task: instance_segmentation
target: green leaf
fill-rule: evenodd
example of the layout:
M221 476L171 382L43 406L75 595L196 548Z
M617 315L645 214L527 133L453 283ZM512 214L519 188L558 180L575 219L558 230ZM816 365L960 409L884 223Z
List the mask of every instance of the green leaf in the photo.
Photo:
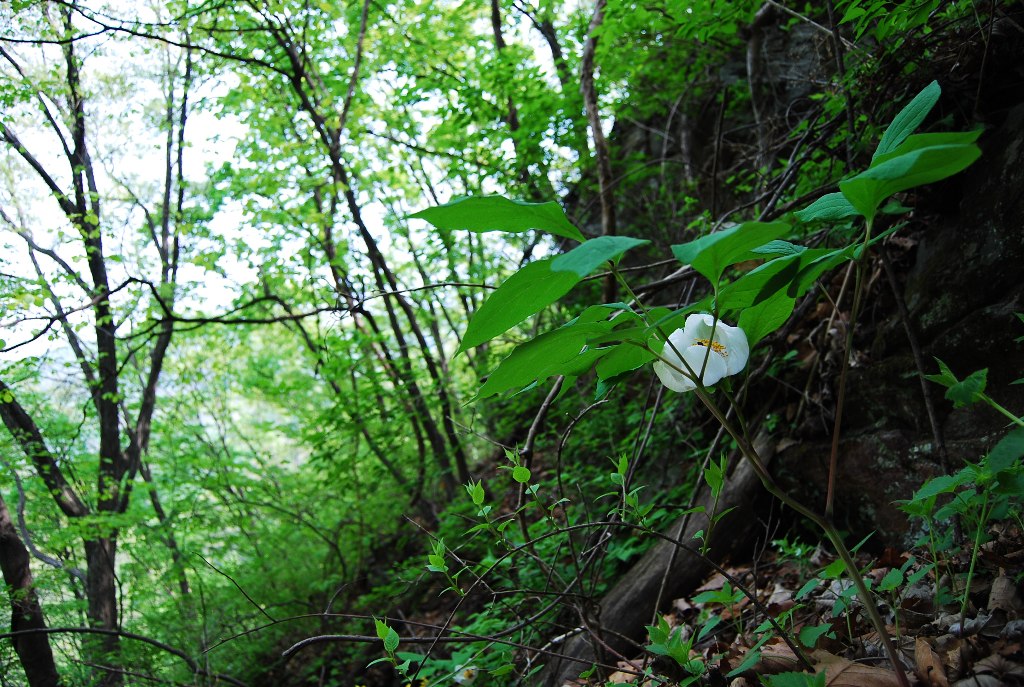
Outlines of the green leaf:
M818 221L835 222L859 215L858 211L841 192L834 192L821 197L809 206L794 213L799 220L806 223Z
M878 587L878 591L882 592L886 592L894 590L904 583L904 574L899 568L893 568L887 573L879 583Z
M767 300L747 308L742 311L737 323L746 335L748 343L751 348L767 335L775 331L784 324L792 313L795 305L795 299L780 291Z
M796 600L800 600L816 588L822 581L817 578L812 578L805 583L797 592L794 597Z
M722 621L721 616L711 616L706 622L697 635L697 642L701 641L717 627Z
M585 237L566 217L560 205L556 202L534 203L507 199L498 195L488 195L463 198L417 212L408 217L423 219L439 229L452 230L467 230L476 232L499 231L518 233L532 229L583 242Z
M399 646L400 638L397 632L393 628L389 628L386 635L383 639L384 650L391 655L397 648Z
M799 255L807 250L807 247L789 242L784 240L773 240L760 247L752 249L752 253L774 257Z
M926 481L918 491L912 496L912 502L920 502L940 494L954 492L963 481L956 476L952 475L942 475Z
M535 381L541 381L557 374L571 374L570 362L581 355L588 338L607 331L612 327L612 322L592 322L581 324L571 324L541 335L515 348L489 376L477 394L477 398L486 398L509 390L523 387Z
M760 661L761 653L760 648L770 639L772 635L766 634L758 640L758 641L744 656L743 661L726 675L727 678L735 677L745 672L750 669Z
M485 342L505 332L531 315L552 304L571 290L579 281L605 262L619 258L624 252L647 241L628 237L609 236L593 239L562 255L529 263L507 279L484 303L471 319L462 342L457 352L461 352Z
M811 262L816 255L827 254L827 249L816 249L800 255L778 257L761 265L721 288L717 301L719 309L725 311L746 309L755 304L767 300L777 293L786 289L791 285L798 275L802 265Z
M512 327L556 301L570 291L580 279L575 273L564 271L554 272L551 268L552 259L544 259L528 264L507 279L483 304L470 321L458 352L462 352L487 341L507 331Z
M873 157L884 155L892 151L898 146L911 134L915 131L937 102L941 94L941 89L937 81L932 81L905 107L898 113L884 133Z
M815 675L811 675L806 673L792 672L787 672L769 676L765 676L766 683L771 687L826 687L826 672L823 671Z
M516 466L512 471L512 478L518 483L524 484L529 482L531 477L531 471L524 466Z
M475 481L471 480L465 487L474 505L478 506L482 505L485 499L485 491L480 481Z
M596 370L599 380L606 380L627 372L638 369L658 356L634 344L624 343L616 346L596 364Z
M736 262L747 258L752 250L782 236L790 231L790 224L783 222L766 223L758 222L748 222L731 228L710 234L685 244L672 245L672 252L682 264L687 264L717 286L725 269Z
M800 643L811 649L815 648L817 642L821 636L825 635L831 631L831 627L828 623L816 626L804 626L800 631L798 636Z
M724 484L725 470L725 458L723 457L721 464L717 464L713 461L709 461L708 467L704 472L704 478L711 490L712 495L717 498L721 491Z
M629 249L648 243L650 241L624 236L603 236L589 240L572 250L553 259L551 266L552 272L572 272L582 279L602 265L607 262L616 260Z
M399 636L397 632L380 619L374 618L376 633L379 638L383 641L385 651L392 656L399 643Z
M838 184L842 193L861 214L870 219L874 218L881 203L893 194L944 179L961 171L974 162L980 155L980 149L974 144L956 144L930 147L913 151L888 160Z
M975 403L981 399L987 383L987 369L982 369L972 373L961 382L948 389L945 396L954 403L954 407L961 407Z
M987 382L987 369L977 370L962 381L958 380L947 365L942 360L935 358L940 368L940 374L924 375L925 379L938 383L948 388L945 397L954 403L954 407L959 408L972 404L982 399Z
M875 167L890 160L914 151L937 146L968 144L974 143L980 136L984 129L980 128L964 132L949 132L918 134L912 135L890 152L882 155L876 154L869 167Z
M990 452L985 460L985 465L994 473L1002 472L1008 468L1019 458L1024 455L1024 428L1017 428L1005 436Z

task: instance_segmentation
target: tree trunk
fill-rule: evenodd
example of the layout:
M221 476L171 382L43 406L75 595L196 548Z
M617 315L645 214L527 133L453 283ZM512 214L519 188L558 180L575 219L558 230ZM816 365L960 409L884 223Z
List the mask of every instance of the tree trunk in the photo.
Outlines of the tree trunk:
M117 588L115 573L116 537L110 537L86 540L84 544L87 563L87 580L88 616L90 627L116 631L120 629L118 623ZM101 666L112 665L116 668L120 660L120 638L116 635L103 634L88 637L85 647L85 655L94 663ZM121 672L111 671L101 671L96 674L97 687L117 687L123 683Z
M34 587L30 566L29 552L19 537L2 496L0 496L0 564L11 604L11 632L46 629L45 618ZM47 635L41 632L15 636L12 640L30 687L56 687L61 684Z

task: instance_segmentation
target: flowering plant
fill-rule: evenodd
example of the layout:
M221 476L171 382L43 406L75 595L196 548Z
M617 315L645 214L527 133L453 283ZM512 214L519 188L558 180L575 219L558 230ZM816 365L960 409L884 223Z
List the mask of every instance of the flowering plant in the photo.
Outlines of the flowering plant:
M577 378L592 371L597 377L597 396L603 397L631 374L653 362L653 370L665 387L678 392L692 391L734 442L768 492L819 528L834 546L893 665L898 684L909 687L908 679L871 593L831 517L843 404L837 404L824 514L810 508L778 487L756 447L735 397L724 393L728 413L706 388L745 369L751 349L790 320L798 300L806 296L829 270L853 262L854 292L839 387L842 400L854 329L866 282L867 258L873 245L901 227L897 222L876 235L874 221L892 195L948 177L971 165L981 154L976 142L981 130L914 134L939 98L940 87L933 81L899 113L881 137L868 168L839 182L839 189L776 221L750 221L708 233L670 248L683 270L703 276L708 282L704 299L674 308L653 304L632 289L617 265L625 253L650 242L610 232L587 240L556 203L528 203L492 196L464 198L414 214L443 230L520 232L530 229L580 242L574 249L526 264L494 290L471 317L456 353L464 352L506 334L602 270L629 295L628 301L591 305L565 324L516 345L488 375L477 393L477 399L532 388L553 377L558 377L534 424L528 446L551 401ZM789 241L805 234L808 226L821 223L850 223L863 219L863 234L848 245L802 245ZM625 463L616 474L623 504L637 507L636 489L629 490ZM704 472L710 487L722 489L725 466ZM477 506L483 498L482 489L468 488ZM530 483L529 469L516 464L524 478L519 485ZM736 317L736 327L721 322L721 315ZM538 483L520 489L537 497ZM525 520L521 519L523 538L530 538ZM735 269L740 264L755 262L753 269ZM531 549L518 543L512 550ZM789 643L799 657L801 649Z
M709 314L692 314L687 317L683 328L678 329L671 334L653 367L654 371L665 386L676 392L686 392L696 388L698 379L701 386L711 386L727 376L733 375L743 370L749 357L749 347L746 335L741 328L728 325Z

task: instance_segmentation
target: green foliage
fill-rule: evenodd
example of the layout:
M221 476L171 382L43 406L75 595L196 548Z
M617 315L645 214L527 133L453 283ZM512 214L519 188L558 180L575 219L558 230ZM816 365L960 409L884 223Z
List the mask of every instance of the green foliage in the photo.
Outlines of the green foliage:
M499 196L476 196L459 199L446 204L429 208L413 213L410 217L426 220L439 230L468 230L476 232L483 232L495 230L516 233L532 229L579 241L585 240L579 230L568 221L563 210L556 202L534 203L512 200Z
M627 237L599 237L585 242L578 247L560 256L529 263L504 282L483 304L468 323L459 351L465 351L504 333L530 316L547 307L566 294L581 280L603 264L618 259L625 251L647 242ZM502 217L509 218L506 210Z
M891 195L949 176L975 160L979 131L917 134L940 95L933 83L894 118L865 170L847 170L834 151L859 148L834 123L868 92L852 63L846 82L832 76L779 148L750 165L752 94L742 60L760 2L635 3L609 0L603 22L591 27L591 7L497 2L498 36L486 4L272 2L263 6L169 4L155 24L129 14L103 18L124 30L82 33L93 12L119 13L85 0L65 25L61 6L17 1L4 15L3 34L25 48L7 52L0 86L3 141L0 319L4 322L1 403L23 405L73 486L91 507L121 487L124 511L68 519L13 433L0 437L8 504L24 496L26 525L38 549L64 566L32 565L51 626L81 625L89 605L72 570L86 568L83 541L116 535L119 627L180 648L207 669L256 683L295 639L359 624L386 667L440 683L472 665L490 685L531 680L519 654L482 641L420 653L400 651L392 611L427 598L451 604L476 591L452 626L485 638L507 631L510 616L535 618L507 637L524 646L543 646L561 617L546 599L598 596L678 513L699 478L721 495L728 468L720 458L699 469L711 436L692 398L667 397L658 407L675 421L652 423L637 377L691 312L710 312L739 324L753 348L780 329L824 274L862 256L885 233L856 238L862 217L905 213ZM979 464L924 485L905 506L933 525L959 514L975 528L1017 506L1023 436L1009 433ZM855 38L878 43L847 53L851 63L972 11L965 6L845 1L838 8ZM594 168L577 80L587 39L593 39L600 118L609 123L620 234L595 237ZM671 309L646 292L639 304L628 290L640 263L669 253L703 277L690 304ZM334 666L364 666L372 660L361 646L321 646L288 663L294 683L349 684ZM536 413L534 390L555 375L564 377L548 418L574 418L569 428L541 423L529 462L516 451L494 472L493 443L520 443ZM198 679L176 656L126 639L119 662L151 681L190 683ZM98 400L113 401L118 453L144 447L126 472L102 483ZM989 401L984 370L960 380L941 362L938 381L956 406ZM692 683L706 673L687 641L657 625L650 642L680 662ZM75 643L54 638L65 683L86 685L92 677ZM776 222L777 209L842 175L839 190ZM607 269L619 281L622 303L597 303L592 279ZM86 369L114 361L119 388L100 392ZM56 196L7 133L16 132L62 190ZM749 202L750 221L712 232L724 210ZM716 144L677 157L678 127ZM102 271L110 273L111 313L92 313ZM114 324L115 360L96 350L97 325ZM760 193L783 168L798 170L774 196ZM64 50L74 49L82 81L73 94ZM910 578L901 568L876 587L889 594ZM695 509L709 535L725 513ZM64 215L60 205L78 192L89 207ZM854 127L868 129L878 112L853 112ZM738 592L728 586L706 602L736 603ZM605 406L590 409L589 374ZM715 397L744 392L737 377ZM628 133L634 124L651 135L639 144ZM599 530L592 523L604 517L624 527ZM836 226L823 238L809 234L823 223ZM808 141L818 141L804 158L791 158ZM134 421L153 403L151 422Z
M656 626L647 626L650 642L645 648L652 653L670 658L674 661L689 674L680 681L679 685L688 685L697 682L703 674L706 667L704 661L697 656L693 655L693 645L711 631L719 622L719 618L714 618L705 625L700 632L687 634L685 626L670 627L665 619L661 618Z
M726 268L749 257L750 252L790 232L792 227L783 222L768 223L748 222L731 228L710 234L683 245L672 246L672 252L681 263L688 265L704 276L714 285L718 284Z

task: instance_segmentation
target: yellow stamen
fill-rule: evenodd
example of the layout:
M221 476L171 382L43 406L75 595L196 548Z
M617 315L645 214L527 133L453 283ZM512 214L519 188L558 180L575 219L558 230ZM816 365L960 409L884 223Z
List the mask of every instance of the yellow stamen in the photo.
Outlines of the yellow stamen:
M728 356L728 352L723 344L706 339L697 339L694 344L706 347L710 347L714 352L726 357Z

